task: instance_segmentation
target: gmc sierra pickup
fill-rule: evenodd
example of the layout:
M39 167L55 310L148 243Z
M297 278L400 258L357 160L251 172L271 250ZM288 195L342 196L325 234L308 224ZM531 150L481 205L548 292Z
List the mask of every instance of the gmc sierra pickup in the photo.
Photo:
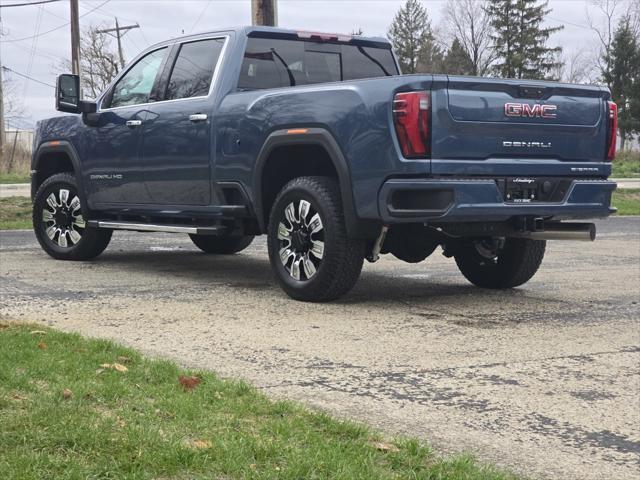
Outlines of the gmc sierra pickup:
M261 27L246 27L190 36L155 44L133 60L95 101L82 101L78 76L60 75L55 100L58 111L76 113L38 122L32 166L33 227L43 249L55 259L89 260L106 249L114 229L188 233L196 246L210 254L231 254L245 249L256 235L266 234L271 265L281 287L294 299L313 301L333 300L349 291L358 278L365 258L375 262L385 252L407 262L421 262L441 246L469 281L483 288L512 288L527 282L539 268L548 239L594 240L595 225L571 220L608 216L614 183L607 180L616 148L617 109L606 88L535 81L432 75L401 75L389 43L383 39L303 32Z

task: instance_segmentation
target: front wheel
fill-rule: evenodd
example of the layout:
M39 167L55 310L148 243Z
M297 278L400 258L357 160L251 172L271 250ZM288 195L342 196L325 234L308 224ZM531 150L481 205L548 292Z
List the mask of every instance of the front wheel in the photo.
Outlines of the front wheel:
M495 238L493 239L469 240L458 247L454 256L457 265L462 274L473 284L482 288L499 289L514 288L527 282L535 275L544 257L546 242L542 240L537 240L513 238Z
M289 182L281 191L277 197L272 208L268 228L268 248L270 261L279 283L285 292L294 299L313 302L333 300L347 293L357 281L362 268L365 252L365 242L347 237L341 198L337 181L327 177L299 177Z
M38 189L33 202L33 225L36 238L45 252L54 258L62 260L88 260L94 258L104 251L110 242L112 231L88 226L82 214L82 206L75 177L68 173L60 173L47 178Z

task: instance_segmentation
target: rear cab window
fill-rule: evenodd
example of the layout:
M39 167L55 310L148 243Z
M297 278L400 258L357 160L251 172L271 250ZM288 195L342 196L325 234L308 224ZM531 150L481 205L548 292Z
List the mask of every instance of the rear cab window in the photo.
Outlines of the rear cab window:
M250 36L247 42L238 84L239 90L251 90L313 84L389 76L399 74L390 45L379 43L359 41L355 39L348 43L309 41L292 36L288 38L281 38Z

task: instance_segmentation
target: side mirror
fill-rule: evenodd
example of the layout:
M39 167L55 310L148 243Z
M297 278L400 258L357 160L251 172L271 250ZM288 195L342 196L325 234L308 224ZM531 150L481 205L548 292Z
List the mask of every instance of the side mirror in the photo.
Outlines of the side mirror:
M96 111L96 104L92 102L85 102L80 99L80 80L78 75L66 74L58 75L56 86L56 110L69 113L92 113Z

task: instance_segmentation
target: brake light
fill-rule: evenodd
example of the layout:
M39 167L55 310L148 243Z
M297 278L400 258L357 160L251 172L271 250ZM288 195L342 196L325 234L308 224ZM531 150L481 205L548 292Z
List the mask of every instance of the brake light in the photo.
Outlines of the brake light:
M348 35L333 33L328 33L305 31L298 31L297 34L298 38L305 39L320 41L329 41L348 42L352 40L352 36Z
M615 157L616 153L617 130L618 128L618 108L616 103L609 101L608 104L608 137L607 148L606 161L613 161Z
M409 92L399 93L395 95L393 103L393 116L396 133L404 156L405 158L428 157L430 154L430 140L429 123L431 106L429 92L421 91Z

